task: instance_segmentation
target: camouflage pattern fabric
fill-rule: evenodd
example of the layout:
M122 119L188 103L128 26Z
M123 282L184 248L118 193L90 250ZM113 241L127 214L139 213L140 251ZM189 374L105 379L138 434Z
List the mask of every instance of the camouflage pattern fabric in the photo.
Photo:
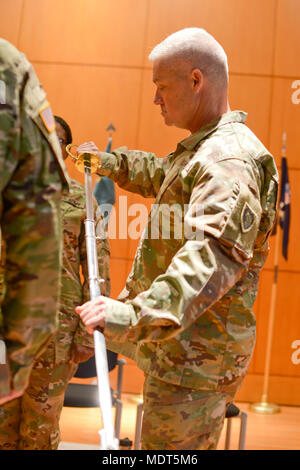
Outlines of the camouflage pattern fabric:
M143 393L144 399L143 407L142 450L215 450L222 430L227 404L232 400L227 394L220 392L212 392L186 389L179 386L163 382L150 376L146 376Z
M1 240L0 248L1 252L0 261L0 332L3 325L3 319L1 307L2 301L4 297L5 293L5 285L4 281L5 273L5 249L2 237L0 231L0 242Z
M189 389L229 394L233 399L247 372L255 344L256 321L252 308L257 294L259 275L268 254L268 239L275 221L278 184L278 174L273 157L245 124L246 113L235 111L226 114L179 143L175 152L162 159L157 158L154 154L138 151L115 150L112 154L102 153L102 161L97 173L107 175L125 189L149 197L156 197L145 231L140 241L126 286L119 298L123 303L107 299L107 313L104 331L109 349L131 357L146 374L161 381ZM170 221L170 235L164 236L166 221ZM178 226L183 232L178 235Z
M0 39L0 171L1 175L0 192L1 233L5 247L5 277L6 293L2 303L3 326L1 332L6 342L9 366L0 373L0 397L8 395L12 389L20 393L27 387L34 357L44 346L56 329L56 318L59 296L59 277L61 258L61 230L58 214L58 201L64 186L67 190L69 180L65 169L58 140L53 126L54 120L44 92L32 67L23 54L5 40Z
M0 450L56 450L60 441L60 434L58 425L63 405L65 391L69 381L73 376L77 368L77 364L73 363L64 363L56 364L55 359L55 344L52 340L51 342L43 353L35 362L30 378L29 384L22 397L16 399L4 404L0 409Z
M84 187L77 181L71 179L70 193L65 192L62 199L61 208L63 231L63 257L61 297L58 320L58 330L46 349L35 362L30 378L29 386L22 397L4 405L0 410L0 449L4 450L19 449L36 450L57 449L60 441L59 421L64 401L64 396L68 383L77 370L77 364L70 361L72 344L76 343L93 348L93 336L89 334L75 311L76 306L89 299L88 274L84 222L86 215ZM105 281L101 288L102 294L108 296L110 292L109 261L110 252L104 229L104 220L97 208L97 203L94 199L96 235L100 238L96 240L99 269L99 274ZM80 269L82 269L83 280L81 280Z
M105 332L107 338L119 344L122 353L129 353L146 373L161 380L189 388L230 392L237 389L248 368L255 341L255 319L252 308L256 297L259 275L268 253L268 239L275 221L278 177L273 158L244 123L246 116L241 112L231 112L178 144L176 152L163 159L157 159L153 155L140 152L114 152L114 155L103 154L104 171L111 167L110 177L127 190L138 191L145 196L156 196L156 203L151 212L148 226L140 242L126 287L119 297L126 305L107 300L113 307L107 316ZM165 212L175 203L183 209L175 212L170 224L170 238L163 238L162 218L157 216L159 206ZM183 217L190 238L175 237L176 226L183 226ZM153 220L157 222L160 236L156 239L150 237ZM138 343L137 347L131 347L129 342Z
M64 240L63 249L63 258L61 296L59 314L59 327L57 332L55 341L56 347L56 362L68 361L70 358L70 347L73 342L89 347L93 347L93 336L87 333L86 329L79 317L75 311L75 307L90 299L88 280L88 272L84 221L86 216L85 191L83 185L75 180L71 180L71 193L63 196L61 208L63 224L63 236ZM101 286L101 293L106 296L110 296L110 281L109 262L110 250L104 227L104 219L98 209L98 204L94 197L94 214L96 237L97 235L96 245L99 271L99 275L105 281ZM82 272L83 281L81 280L80 271Z

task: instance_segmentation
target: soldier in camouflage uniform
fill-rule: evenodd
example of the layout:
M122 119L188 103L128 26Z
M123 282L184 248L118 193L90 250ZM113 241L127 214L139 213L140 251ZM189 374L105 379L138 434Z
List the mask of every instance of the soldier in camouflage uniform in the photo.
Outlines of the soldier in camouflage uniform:
M97 173L107 175L125 189L156 200L135 256L133 267L118 301L101 297L75 309L89 328L102 327L110 348L135 359L137 364L145 373L142 449L215 449L223 426L226 407L233 399L247 372L255 344L255 319L252 308L257 292L259 275L268 254L268 238L275 220L278 177L273 157L245 124L246 114L240 111L231 112L227 98L228 72L226 55L220 45L206 32L197 28L188 28L170 36L153 50L149 58L153 63L153 80L157 87L154 102L160 106L165 123L189 130L192 134L178 144L175 152L161 159L148 152L117 150L109 154L98 151L102 161ZM98 152L94 143L88 143L78 147L78 152ZM163 236L170 221L170 237Z
M83 185L71 178L70 192L63 193L61 208L63 231L63 261L61 283L61 294L58 318L57 332L45 351L39 357L35 362L30 379L29 385L22 397L4 405L0 419L0 449L5 450L19 449L38 450L56 450L60 442L59 421L63 405L65 392L68 383L75 373L79 362L85 361L94 354L93 343L93 336L89 334L75 311L77 305L89 299L88 275L84 221L86 216L85 211L85 191ZM103 294L108 296L110 291L109 264L109 246L105 236L103 219L98 210L96 214L97 204L94 200L97 241L97 251L100 276L106 281L101 289ZM64 147L72 141L71 130L62 118L55 117L56 121L56 129L62 148L63 158L68 157ZM83 283L79 275L82 268Z
M55 130L55 122L45 94L31 65L23 54L4 39L0 39L0 148L1 198L0 203L2 247L1 254L1 265L5 254L5 279L6 291L2 304L2 328L0 333L6 344L8 361L6 365L0 365L0 405L9 400L21 395L27 386L35 355L39 353L56 329L56 318L59 296L59 279L61 256L61 230L58 214L58 201L63 187L68 188L68 179ZM0 407L0 420L2 411Z

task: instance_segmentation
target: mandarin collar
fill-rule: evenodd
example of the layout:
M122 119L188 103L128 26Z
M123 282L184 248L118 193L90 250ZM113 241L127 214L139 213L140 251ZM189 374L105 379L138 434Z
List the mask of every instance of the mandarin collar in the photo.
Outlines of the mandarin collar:
M180 142L178 145L183 147L188 150L193 150L198 143L210 134L225 124L236 122L243 123L247 120L247 113L243 111L232 111L222 115L222 116L210 123L193 134L192 134Z

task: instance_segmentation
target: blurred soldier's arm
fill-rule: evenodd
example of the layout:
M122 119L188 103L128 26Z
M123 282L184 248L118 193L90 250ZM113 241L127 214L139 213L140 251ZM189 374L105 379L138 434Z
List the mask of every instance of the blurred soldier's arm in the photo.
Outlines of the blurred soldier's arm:
M110 269L109 265L110 261L110 252L109 243L107 239L104 224L104 219L97 204L97 202L94 198L94 203L95 213L94 217L95 223L97 257L99 270L99 276L104 282L100 284L101 294L108 297L110 294ZM85 361L90 357L94 355L94 347L93 336L88 332L86 327L80 319L74 338L72 349L72 359L75 362L80 362ZM84 281L83 286L83 301L86 302L90 299L87 258L86 246L85 229L83 222L80 237L80 261L82 268L82 273Z
M76 309L89 329L98 325L102 327L108 340L115 341L161 341L171 338L196 320L201 314L222 297L235 285L246 270L252 257L262 215L260 200L261 182L256 170L242 161L234 159L212 164L206 170L200 169L194 177L194 184L185 221L191 230L196 227L194 234L174 256L165 274L158 276L147 291L143 292L133 299L123 303L101 297ZM276 191L270 198L268 221L268 227L263 234L260 243L265 242L270 231L275 217ZM192 301L196 301L195 308Z
M2 96L0 107L0 195L1 229L6 248L5 278L6 292L2 305L3 323L3 334L7 348L10 380L6 374L0 376L0 403L6 401L10 392L21 394L27 386L35 356L45 344L55 330L59 291L59 281L61 246L61 237L58 213L58 201L63 185L68 188L68 178L65 173L59 145L54 129L54 121L49 104L32 67L25 57L5 40L0 40L0 80L5 93L5 103Z

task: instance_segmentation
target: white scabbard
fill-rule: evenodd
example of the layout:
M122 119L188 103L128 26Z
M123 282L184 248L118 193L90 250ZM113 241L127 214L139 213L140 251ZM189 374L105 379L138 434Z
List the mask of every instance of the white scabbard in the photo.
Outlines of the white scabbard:
M119 446L118 440L115 438L112 409L112 398L109 377L105 338L100 331L94 330L94 341L96 365L98 384L99 401L102 418L103 429L99 432L101 439L100 450L118 450ZM101 295L99 274L96 244L95 225L93 207L93 200L91 172L88 161L88 154L86 154L85 165L85 183L86 205L86 218L85 223L86 245L88 268L90 296L91 300Z

